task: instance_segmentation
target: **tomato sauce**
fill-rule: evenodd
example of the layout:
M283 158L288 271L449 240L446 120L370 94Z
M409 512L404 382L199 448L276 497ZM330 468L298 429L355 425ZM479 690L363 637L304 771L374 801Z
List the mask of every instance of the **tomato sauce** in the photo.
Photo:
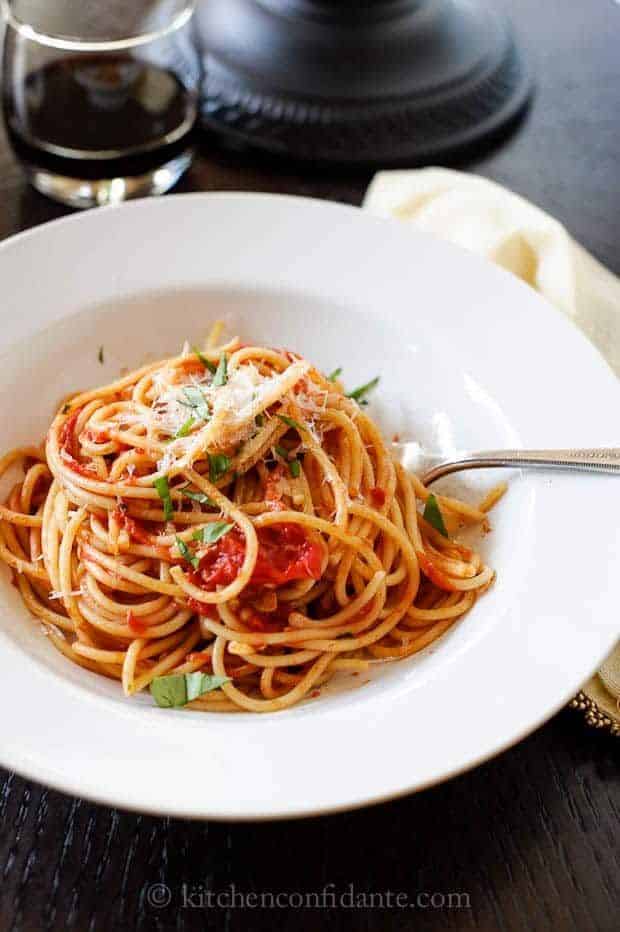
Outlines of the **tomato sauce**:
M384 490L379 487L374 487L370 489L370 499L374 507L380 509L385 505L386 499L386 494Z
M117 521L120 526L126 530L131 539L146 545L155 545L157 542L157 535L149 532L140 520L129 517L124 506L119 506L112 511L111 516ZM165 560L168 556L168 552L165 550Z
M421 551L415 551L419 562L420 568L427 578L439 588L447 592L458 591L447 575L437 568L433 562Z
M219 614L216 605L202 602L190 596L187 600L187 604L191 611L215 621L219 621Z
M61 454L63 459L71 470L88 478L97 478L97 473L96 468L91 464L82 464L76 458L77 446L75 434L75 430L78 418L83 408L78 408L65 422L62 427L59 434L59 441L61 449Z
M320 578L324 554L322 545L308 536L303 528L294 523L284 523L257 529L259 546L257 560L250 582L255 586L279 586L295 581ZM245 555L245 539L241 531L235 528L210 547L202 558L198 569L189 575L193 583L211 592L218 586L227 586L236 579L243 563Z
M132 634L139 635L137 636L144 634L148 627L143 621L135 617L131 610L127 613L127 625Z

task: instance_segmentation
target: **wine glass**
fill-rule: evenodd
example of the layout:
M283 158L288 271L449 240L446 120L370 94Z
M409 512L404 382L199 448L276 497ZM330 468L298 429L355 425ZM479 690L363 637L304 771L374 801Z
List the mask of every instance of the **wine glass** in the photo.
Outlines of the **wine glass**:
M43 194L74 207L87 207L120 202L129 198L164 193L176 183L192 162L201 73L200 57L193 41L191 26L195 0L61 0L0 0L6 23L3 60L3 109L9 140L31 184Z

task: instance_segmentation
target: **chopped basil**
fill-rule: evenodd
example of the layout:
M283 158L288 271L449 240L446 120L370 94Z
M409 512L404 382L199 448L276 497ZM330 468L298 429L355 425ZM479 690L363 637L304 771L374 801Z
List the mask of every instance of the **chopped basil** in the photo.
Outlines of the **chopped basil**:
M164 509L164 518L167 522L172 518L173 510L173 506L167 477L165 475L154 480L153 484L159 496L163 503Z
M448 534L441 511L438 504L437 500L433 494L430 494L426 502L423 514L424 519L436 529L439 533L448 538Z
M187 562L191 564L194 569L198 569L200 561L198 557L191 552L185 543L180 537L176 536L175 540L178 548L181 555Z
M208 545L212 544L216 542L233 528L235 524L223 522L214 522L196 531L192 535L193 539Z
M258 414L255 418L255 422L256 426L260 428L263 427L264 423L264 417L262 414Z
M226 474L230 467L230 458L223 454L212 454L208 453L209 467L209 477L211 482L215 484L220 478Z
M378 385L380 378L376 377L366 384L361 386L346 395L346 396L361 403L367 403L362 400L366 394L372 390Z
M342 373L343 370L342 367L339 367L332 372L332 373L327 376L327 380L331 382L335 382L339 377Z
M296 459L290 459L290 451L288 451L280 445L275 445L274 450L286 463L293 478L299 478L301 471L301 467L299 461Z
M207 693L221 688L225 683L230 681L230 677L223 677L197 672L184 674L173 674L156 677L149 686L151 694L160 708L179 708Z
M216 371L216 366L209 360L195 347L193 347L193 351L203 366L209 371L214 375Z
M303 432L305 429L299 422L292 418L286 415L278 414L277 417L284 423L289 427L297 430Z
M190 432L195 422L195 420L191 415L178 430L173 437L176 439L186 437Z
M104 364L104 347L100 346L98 353L98 360L100 364Z
M187 386L183 388L183 394L185 395L186 401L181 400L181 404L192 409L195 413L196 417L204 421L210 420L210 412L207 400L200 388L197 386Z
M214 387L219 387L224 386L227 382L228 377L227 372L227 359L226 355L221 355L218 366L213 379L213 383Z
M201 492L196 492L190 491L186 489L182 489L181 493L188 498L202 504L211 506L216 507L216 503L211 500L205 493Z

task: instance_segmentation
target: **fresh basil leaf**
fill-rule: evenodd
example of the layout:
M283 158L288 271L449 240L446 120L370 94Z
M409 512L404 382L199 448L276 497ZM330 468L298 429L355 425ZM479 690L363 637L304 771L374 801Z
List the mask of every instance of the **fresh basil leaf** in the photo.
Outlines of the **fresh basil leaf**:
M230 681L230 677L223 677L197 672L185 674L173 674L156 677L150 685L150 691L157 705L162 708L179 708L207 693L221 688L225 683Z
M209 475L210 481L214 484L223 476L224 476L230 467L230 458L223 454L212 454L208 453L209 467Z
M233 523L219 522L213 522L196 531L192 535L193 539L208 545L213 544L235 527Z
M198 358L202 365L209 371L213 374L217 373L216 372L216 366L209 360L195 347L193 347L193 351Z
M298 478L301 473L301 467L300 462L296 459L290 459L290 452L281 446L280 445L276 445L273 450L285 461L289 468L290 473L293 478Z
M277 415L278 418L289 427L297 430L303 432L305 429L299 422L292 418L286 415L278 414Z
M332 372L332 373L327 376L327 380L331 382L335 382L339 377L342 373L343 370L342 367L339 367Z
M175 538L177 546L181 555L187 562L191 564L194 569L198 569L200 561L198 557L191 552L185 543L180 537L176 536Z
M257 427L262 428L264 424L264 417L262 414L258 414L255 418L255 423Z
M184 706L187 702L187 689L185 675L175 675L161 676L157 677L151 682L150 691L158 706L162 708L175 708Z
M163 503L164 511L164 519L167 521L171 520L173 512L173 506L167 477L165 475L154 480L153 484L159 496Z
M177 431L174 436L175 439L186 437L190 432L195 422L195 420L191 415Z
M201 672L194 672L185 675L186 692L187 696L187 702L190 702L197 698L199 698L203 691L202 687L204 674Z
M448 534L441 511L436 498L433 494L430 494L426 502L423 514L424 519L436 529L439 533L448 538Z
M211 417L209 407L206 397L198 386L185 386L182 393L185 395L186 401L181 400L181 404L192 409L197 417L205 422Z
M228 378L227 371L227 358L224 353L220 358L218 366L213 379L213 387L219 387L224 386L227 382Z
M205 493L201 492L195 492L184 489L180 492L186 497L201 504L216 507L216 503L211 500Z
M379 383L381 377L376 377L369 382L363 385L349 393L347 393L347 397L348 397L359 402L363 399L365 395L376 387Z

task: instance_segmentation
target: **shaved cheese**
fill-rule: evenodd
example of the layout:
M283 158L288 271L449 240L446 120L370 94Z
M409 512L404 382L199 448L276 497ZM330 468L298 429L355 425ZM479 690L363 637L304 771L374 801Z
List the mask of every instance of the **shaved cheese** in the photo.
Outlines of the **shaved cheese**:
M109 423L110 428L126 429L145 437L152 444L165 444L157 463L158 472L163 475L192 463L210 451L223 451L229 455L256 433L256 417L278 402L282 403L309 371L311 366L303 360L296 360L283 371L264 375L252 361L229 366L225 385L214 384L213 375L207 370L198 374L188 373L176 366L164 365L152 374L152 381L146 392L145 404L135 405L132 412L121 408ZM309 387L304 384L303 405L308 411L319 403L311 397ZM191 430L184 436L181 428L193 418Z
M64 598L65 594L61 591L54 590L49 593L48 598L50 600L59 600ZM83 589L77 589L67 593L68 596L78 596L83 595Z

